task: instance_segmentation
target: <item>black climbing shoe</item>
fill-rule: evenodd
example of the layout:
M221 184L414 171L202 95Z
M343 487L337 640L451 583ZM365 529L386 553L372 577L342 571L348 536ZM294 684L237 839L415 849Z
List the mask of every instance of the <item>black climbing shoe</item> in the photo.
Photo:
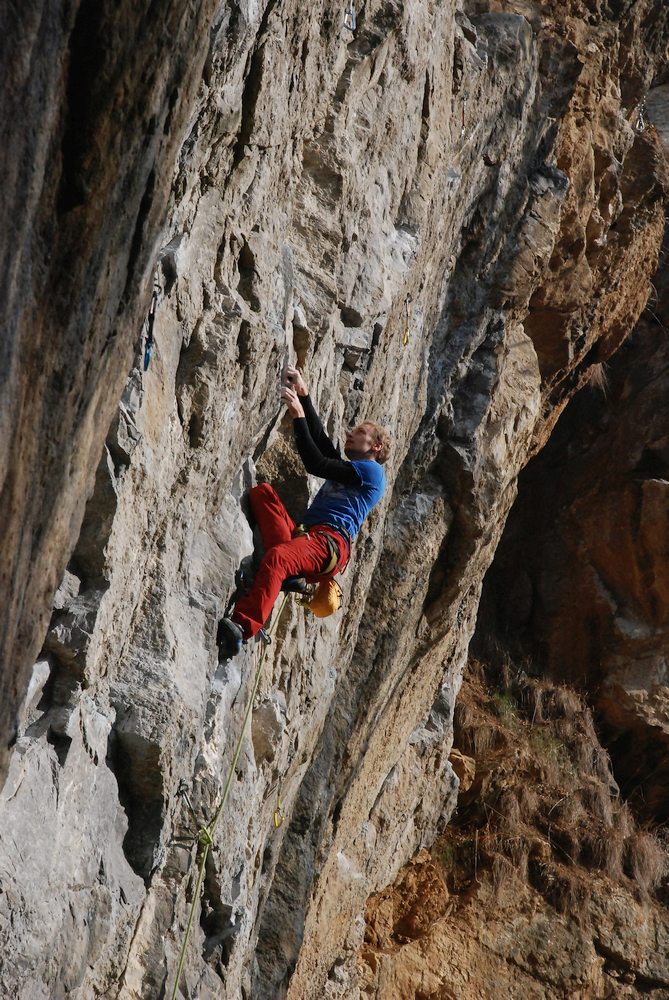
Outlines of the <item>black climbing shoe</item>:
M235 592L234 599L238 599L238 598L246 595L250 589L253 581L253 575L248 566L240 565L235 574Z
M304 577L293 576L285 579L282 585L282 591L300 594L307 599L311 599L314 595L318 585L314 583L308 583Z
M219 662L230 659L240 652L244 637L241 628L233 621L229 618L225 617L219 623L217 633L217 643L219 651L218 656Z

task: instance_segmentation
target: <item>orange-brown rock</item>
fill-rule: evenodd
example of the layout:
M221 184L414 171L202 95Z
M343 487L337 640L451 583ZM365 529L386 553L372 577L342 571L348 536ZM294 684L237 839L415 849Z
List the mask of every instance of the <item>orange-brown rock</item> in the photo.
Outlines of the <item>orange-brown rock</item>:
M441 871L435 864L427 851L423 850L409 863L395 885L383 890L369 901L366 913L365 945L368 950L387 952L395 950L409 941L424 937L431 927L444 913L448 903L449 894Z
M567 688L529 679L520 672L506 681L472 663L460 694L455 721L456 739L476 756L477 770L488 777L472 794L460 797L457 814L428 857L423 852L401 871L394 884L374 896L367 905L365 943L359 954L359 995L372 1000L490 1000L500 996L523 1000L578 998L585 1000L669 995L669 917L663 904L669 875L669 860L658 839L634 826L629 811L615 796L615 787L590 715L579 698ZM418 904L426 918L420 922L413 918ZM412 934L396 933L409 922Z
M647 817L666 821L669 798L669 679L665 654L669 640L669 528L669 358L664 323L669 319L668 276L664 267L656 276L656 296L630 342L609 365L602 388L589 388L564 416L551 443L522 478L519 500L490 575L485 604L496 612L498 633L516 654L528 651L552 676L565 678L592 694L605 724L618 778ZM485 616L481 635L495 627Z
M459 788L460 794L468 791L475 779L476 769L475 761L470 757L464 754L456 748L453 748L449 755L449 761L459 781Z

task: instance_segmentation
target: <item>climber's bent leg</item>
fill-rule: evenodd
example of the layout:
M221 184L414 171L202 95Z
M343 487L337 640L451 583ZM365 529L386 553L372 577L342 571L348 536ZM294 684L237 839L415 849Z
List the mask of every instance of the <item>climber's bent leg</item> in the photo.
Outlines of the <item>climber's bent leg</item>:
M270 613L286 577L304 575L318 575L329 558L329 548L322 534L312 534L297 537L287 542L275 545L266 552L249 593L239 600L232 615L232 621L242 628L245 639L251 638L262 628Z
M296 526L276 492L270 484L260 484L249 491L248 500L260 532L265 550L281 543L288 542L294 533Z

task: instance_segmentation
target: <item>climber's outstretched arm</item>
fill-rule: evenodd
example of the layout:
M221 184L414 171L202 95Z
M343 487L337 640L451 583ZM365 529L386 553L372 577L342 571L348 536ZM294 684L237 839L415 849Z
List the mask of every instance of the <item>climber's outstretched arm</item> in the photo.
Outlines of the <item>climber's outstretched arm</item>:
M321 453L327 458L342 460L340 449L329 438L315 409L312 401L309 395L301 397L305 418L310 435L314 443Z
M300 371L295 366L286 366L283 377L283 387L293 389L302 405L309 432L314 443L321 453L327 458L342 459L341 452L329 438L316 411L310 398L306 384Z
M328 439L312 406L308 396L299 397L295 389L284 387L281 392L281 396L288 409L289 414L293 417L297 448L307 472L318 477L351 486L361 486L360 476L353 465L340 457L339 453ZM315 417L321 432L317 442L312 436L306 414L309 406ZM307 399L307 408L303 405Z

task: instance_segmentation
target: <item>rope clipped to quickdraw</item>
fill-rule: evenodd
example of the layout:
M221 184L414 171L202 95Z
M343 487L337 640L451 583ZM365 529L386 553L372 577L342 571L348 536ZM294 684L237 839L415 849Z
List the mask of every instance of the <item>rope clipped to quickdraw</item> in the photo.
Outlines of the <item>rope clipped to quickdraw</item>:
M258 688L262 669L268 646L280 620L289 596L285 594L279 610L268 632L262 629L264 642L244 716L240 733L235 749L221 800L210 823L200 825L197 832L197 840L202 849L197 878L183 942L179 955L177 969L170 1000L176 1000L195 914L201 892L209 850L213 845L214 832L226 805ZM282 825L284 818L281 812L280 798L277 796L277 808L274 813L273 821L276 830ZM185 794L186 803L197 826L198 821L187 794Z
M148 370L154 349L154 340L153 333L158 297L158 289L154 288L148 315L146 320L147 326L147 331L145 343L144 360L143 367L145 372Z
M354 33L357 26L357 20L353 0L349 0L348 6L344 15L344 27Z

